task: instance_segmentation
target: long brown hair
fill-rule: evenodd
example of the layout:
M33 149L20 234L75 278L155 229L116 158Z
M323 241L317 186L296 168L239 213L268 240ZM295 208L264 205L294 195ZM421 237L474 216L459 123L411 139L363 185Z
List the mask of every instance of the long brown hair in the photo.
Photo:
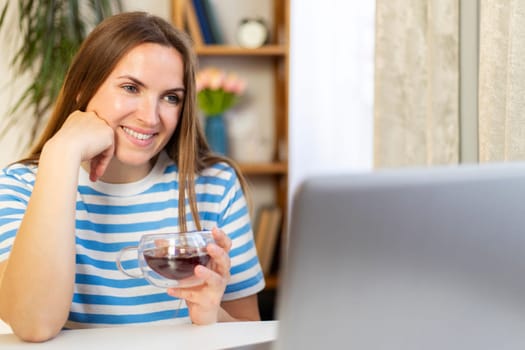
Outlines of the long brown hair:
M246 193L247 185L237 166L229 159L214 155L210 150L205 138L197 116L195 100L196 96L195 81L197 62L191 40L187 34L175 28L162 18L143 12L126 12L109 17L97 26L87 37L76 54L67 73L52 114L42 134L23 162L30 163L38 163L44 145L62 126L70 114L76 110L85 110L89 102L123 56L133 48L144 43L154 43L174 48L182 55L184 64L184 74L183 81L185 88L184 100L177 128L165 148L168 154L178 166L179 174L179 196L178 201L179 225L182 232L187 230L185 206L185 195L189 197L190 207L197 229L201 229L194 188L195 176L205 168L219 161L228 162L235 170Z

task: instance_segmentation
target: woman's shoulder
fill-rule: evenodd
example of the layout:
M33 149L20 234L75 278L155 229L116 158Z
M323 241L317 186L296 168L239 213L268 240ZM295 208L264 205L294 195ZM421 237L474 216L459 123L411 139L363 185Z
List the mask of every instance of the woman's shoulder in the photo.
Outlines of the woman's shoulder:
M205 177L209 177L221 179L227 181L234 181L238 178L235 170L232 165L224 161L220 161L213 164L204 169L201 173L201 176Z
M3 178L15 180L25 183L32 184L34 183L38 166L35 164L18 163L14 163L9 165L2 169L0 176Z

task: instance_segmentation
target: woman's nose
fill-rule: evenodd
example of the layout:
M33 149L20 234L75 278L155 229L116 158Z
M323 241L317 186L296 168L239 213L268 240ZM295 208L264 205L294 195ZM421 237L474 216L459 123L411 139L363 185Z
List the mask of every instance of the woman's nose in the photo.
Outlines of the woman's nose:
M141 105L139 112L139 119L144 122L148 126L157 124L159 120L159 104L157 98L149 97L145 97Z

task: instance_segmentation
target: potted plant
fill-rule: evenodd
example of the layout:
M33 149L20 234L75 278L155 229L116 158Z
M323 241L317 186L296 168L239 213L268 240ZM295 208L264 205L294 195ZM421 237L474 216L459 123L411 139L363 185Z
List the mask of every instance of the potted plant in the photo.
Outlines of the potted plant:
M227 155L227 141L226 128L224 122L224 113L231 108L236 105L240 96L243 94L246 86L245 81L239 77L234 73L228 73L215 67L206 67L199 71L196 76L197 100L198 107L205 117L205 132L207 140L212 150L217 153L223 155Z
M16 1L6 1L0 13L0 30L4 35L10 34L9 39L21 43L8 58L12 68L20 75L28 73L33 77L32 81L6 117L9 118L0 132L0 138L17 122L13 113L21 107L30 108L33 114L31 142L35 139L40 123L56 99L66 72L72 58L87 34L95 25L114 12L122 10L120 1L102 0L91 0L87 1L75 0L20 0ZM18 4L18 9L11 8Z

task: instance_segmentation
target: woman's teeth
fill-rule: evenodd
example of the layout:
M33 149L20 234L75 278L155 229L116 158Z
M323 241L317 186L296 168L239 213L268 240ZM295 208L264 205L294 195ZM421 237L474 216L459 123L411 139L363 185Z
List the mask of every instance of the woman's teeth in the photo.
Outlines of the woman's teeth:
M129 135L137 139L141 140L145 140L149 139L153 137L153 134L145 134L139 133L126 127L122 127L123 130Z

